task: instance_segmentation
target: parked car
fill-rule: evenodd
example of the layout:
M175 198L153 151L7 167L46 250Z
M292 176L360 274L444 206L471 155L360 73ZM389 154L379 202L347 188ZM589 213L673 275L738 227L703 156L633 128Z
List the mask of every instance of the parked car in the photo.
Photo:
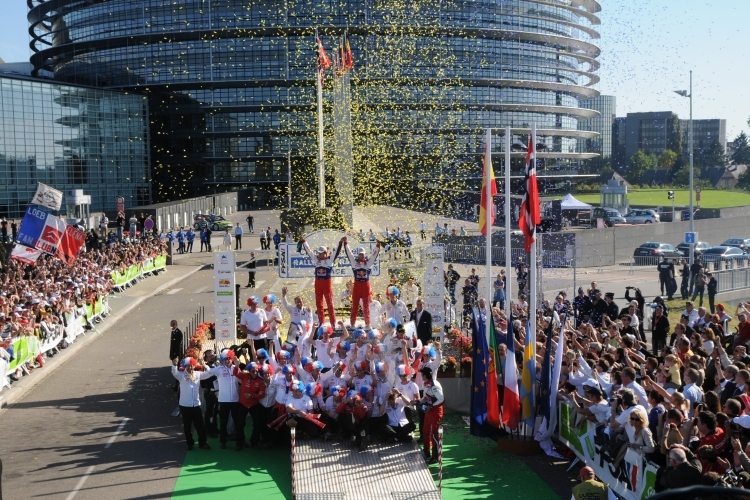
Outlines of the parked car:
M694 244L694 254L697 256L701 255L708 249L712 247L712 245L706 242L698 242ZM679 244L676 248L680 251L686 256L690 255L689 254L690 245L684 242Z
M591 222L594 227L597 219L602 219L608 227L612 227L616 224L623 224L627 222L616 209L603 207L598 207L593 209L592 215Z
M750 253L750 239L736 238L730 238L723 242L720 246L724 246L735 247L741 249L745 253Z
M670 244L658 242L647 242L636 248L633 255L636 264L652 264L656 265L660 259L664 257L673 258L679 258L683 257L683 253Z
M632 224L653 223L660 222L660 217L654 210L646 209L633 209L624 215L626 222Z
M716 262L724 260L728 260L747 259L748 257L740 248L729 246L715 246L702 253L702 259L704 263L711 262Z

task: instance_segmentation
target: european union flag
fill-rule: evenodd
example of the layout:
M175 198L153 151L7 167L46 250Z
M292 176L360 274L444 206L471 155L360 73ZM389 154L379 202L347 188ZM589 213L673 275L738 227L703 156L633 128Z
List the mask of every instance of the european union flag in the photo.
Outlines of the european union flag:
M471 435L490 438L496 440L500 434L500 429L489 424L487 420L488 413L487 402L488 376L488 368L490 361L488 347L484 331L479 329L476 317L472 314L471 328L472 332L472 372L471 399L470 430Z

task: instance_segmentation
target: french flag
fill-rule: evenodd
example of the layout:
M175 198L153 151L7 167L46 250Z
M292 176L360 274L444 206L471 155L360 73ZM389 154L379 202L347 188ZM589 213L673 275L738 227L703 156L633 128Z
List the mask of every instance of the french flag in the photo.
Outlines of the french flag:
M514 343L515 338L512 328L512 322L509 321L506 338L507 352L504 374L505 387L504 385L503 414L503 424L511 429L516 429L519 423L521 416L521 410L516 361Z

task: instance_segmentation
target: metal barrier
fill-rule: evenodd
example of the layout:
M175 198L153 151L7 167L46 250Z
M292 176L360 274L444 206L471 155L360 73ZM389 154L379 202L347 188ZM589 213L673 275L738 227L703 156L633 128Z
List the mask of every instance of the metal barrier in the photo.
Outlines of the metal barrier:
M717 280L717 292L723 292L750 288L750 267L747 267L746 261L743 261L744 265L724 270L712 271L713 275Z
M193 315L187 323L184 331L183 332L183 345L185 349L189 346L189 342L195 332L196 329L199 324L205 322L205 306L200 306Z

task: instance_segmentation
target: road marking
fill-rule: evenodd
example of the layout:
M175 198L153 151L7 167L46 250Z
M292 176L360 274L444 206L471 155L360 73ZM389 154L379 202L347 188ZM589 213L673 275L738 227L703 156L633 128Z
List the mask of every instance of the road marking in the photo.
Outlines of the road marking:
M333 281L333 284L340 284L343 282L344 278L342 277L334 277L332 281Z
M66 500L72 500L82 488L88 478L92 473L96 466L89 466L83 476L80 479L73 490L69 494L66 498ZM123 429L127 422L128 422L129 418L124 418L116 430L112 435L106 444L104 449L109 449Z
M173 289L166 293L170 295L175 294L183 289L181 288L175 288L177 289Z
M110 448L113 443L116 439L117 437L122 431L127 422L128 422L129 418L124 418L113 435L110 438L105 446L105 450L106 449Z
M71 492L66 498L66 500L72 500L83 486L85 482L94 470L95 466L89 466L85 473L78 482L75 487Z
M198 294L202 292L208 288L208 286L202 286L204 287L200 287L193 292L194 294Z

